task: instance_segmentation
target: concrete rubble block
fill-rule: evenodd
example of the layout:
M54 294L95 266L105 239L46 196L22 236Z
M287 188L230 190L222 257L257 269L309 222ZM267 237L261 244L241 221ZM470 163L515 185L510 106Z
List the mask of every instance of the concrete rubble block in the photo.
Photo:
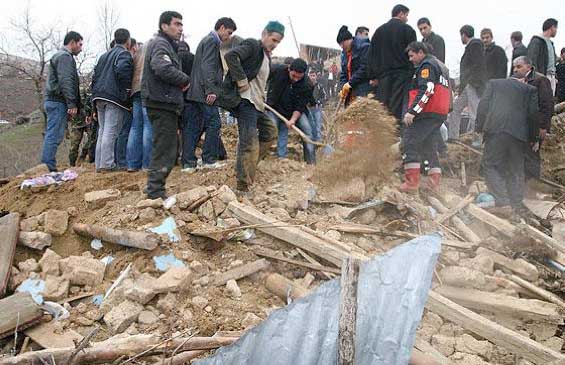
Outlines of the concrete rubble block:
M458 352L454 354L450 358L455 364L466 365L490 365L490 363L485 361L480 357L476 355L466 353Z
M246 329L253 327L254 327L262 322L263 320L255 314L248 311L242 321L242 326Z
M52 245L52 238L51 234L43 232L35 231L33 232L20 232L19 237L18 244L30 248L38 250L42 250Z
M475 257L468 259L462 259L459 263L459 265L476 270L480 271L487 275L494 275L494 263L493 259L485 255L479 255Z
M200 186L193 189L183 192L176 194L178 206L182 209L186 209L195 202L200 199L208 195L208 192L206 188Z
M452 355L455 351L455 338L451 336L447 336L438 334L432 336L431 341L432 346L444 355L448 357Z
M35 231L39 229L39 227L42 223L39 218L36 215L35 217L31 217L20 221L20 231L26 232L30 232Z
M47 249L39 261L39 265L43 274L49 275L53 275L57 276L60 275L60 268L59 264L62 259L57 253L50 249Z
M208 299L205 298L201 296L197 296L192 298L191 303L198 308L203 309L207 306L209 302Z
M530 263L525 260L520 258L514 260L498 253L490 250L483 247L479 247L476 252L477 255L484 255L490 257L494 262L495 267L500 268L507 272L510 271L519 276L529 281L534 282L539 278L539 272L536 266Z
M20 272L17 268L13 266L11 269L10 276L8 284L8 288L10 291L14 291L28 278L28 274L24 272Z
M176 267L172 266L165 273L155 280L155 290L159 293L169 292L171 291L176 292L188 289L190 286L194 278L192 272L189 268L185 267Z
M438 334L451 337L457 337L462 335L466 333L466 331L461 327L453 323L444 323L441 327Z
M68 294L70 284L69 280L59 276L47 275L45 281L45 288L42 294L44 299L50 301L59 301L66 298Z
M490 291L496 290L497 286L496 282L492 280L487 280L486 276L480 271L465 267L455 266L448 266L441 270L439 275L442 281L442 284L445 285L463 288L469 288Z
M231 279L233 280L229 280L226 284L226 289L229 295L234 298L240 298L242 294L241 295L241 291L236 281L236 280Z
M113 308L107 313L103 317L105 322L113 334L118 334L123 332L133 323L137 321L139 314L143 311L143 307L141 304L131 301L126 300L121 303L117 306Z
M456 266L460 261L460 253L455 250L447 249L442 252L441 257L441 261L447 265L450 266Z
M49 210L45 213L44 222L44 231L55 236L61 236L66 232L68 225L69 214L65 211L55 210Z
M177 295L171 292L170 292L166 294L161 294L161 296L156 305L158 310L164 313L170 314L171 313L176 310L179 306Z
M157 215L154 208L149 207L145 207L139 214L139 219L141 219L143 221L150 221L154 220L157 216Z
M558 330L557 326L553 326L545 323L533 322L535 323L530 323L525 325L527 331L533 335L535 340L539 342L545 341L556 335L557 330Z
M542 342L542 344L551 349L554 351L561 353L562 352L562 348L564 344L564 339L559 337L552 337Z
M283 222L287 221L291 219L291 217L287 210L283 208L272 208L267 215L272 217L278 220Z
M207 265L205 265L200 262L196 260L193 260L189 265L190 268L193 273L198 276L206 275L209 273L209 269Z
M492 354L493 348L493 344L486 340L482 341L476 339L472 336L468 334L464 334L461 336L456 338L455 348L457 352L460 352L478 355L488 360L490 359Z
M426 325L431 327L435 329L438 332L443 324L443 319L438 315L432 312L428 311L427 310L421 321L422 325Z
M24 261L18 263L18 269L22 272L26 273L35 272L39 271L39 265L35 259L31 258Z
M237 201L237 197L233 191L226 185L222 185L217 191L217 193L216 198L217 198L222 201L226 205L233 201Z
M137 278L129 285L124 290L124 294L126 298L141 304L144 305L150 301L157 295L156 282L157 280L148 273L144 273Z
M89 192L84 195L84 199L87 204L90 208L99 208L104 206L107 202L121 198L121 192L116 189L106 189L108 190L95 191Z
M87 285L91 287L94 287L102 283L104 277L105 265L100 261L96 259L80 256L70 256L70 257L60 260L60 269L63 275L69 279L72 285Z
M144 310L139 314L138 319L138 323L142 325L151 325L159 321L159 319L157 315L150 311Z
M157 199L147 199L139 201L136 205L136 208L141 209L150 208L159 209L157 208L162 208L164 203L163 199L159 198Z
M214 221L216 218L216 214L214 210L214 206L210 200L200 206L198 210L198 215L203 218L209 221Z

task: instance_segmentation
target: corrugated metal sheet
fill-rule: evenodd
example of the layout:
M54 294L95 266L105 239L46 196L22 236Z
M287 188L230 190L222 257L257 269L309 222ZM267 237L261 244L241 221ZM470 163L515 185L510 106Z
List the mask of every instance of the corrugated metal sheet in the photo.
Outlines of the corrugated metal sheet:
M416 329L420 322L431 284L434 268L441 249L441 238L438 234L420 237L397 247L385 254L362 264L360 270L358 294L356 365L399 365L408 364L415 338ZM230 346L219 349L214 356L195 362L199 365L266 365L322 365L335 364L337 360L337 350L340 282L337 278L322 285L310 295L274 312L261 324L248 332L238 341Z

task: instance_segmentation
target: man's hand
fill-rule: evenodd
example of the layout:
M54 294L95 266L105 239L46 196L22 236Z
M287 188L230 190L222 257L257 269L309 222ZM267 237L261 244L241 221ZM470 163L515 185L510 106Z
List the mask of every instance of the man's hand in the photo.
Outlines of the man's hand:
M248 83L246 84L244 84L238 87L240 93L242 93L250 89L250 87Z
M374 80L370 80L369 82L372 87L377 87L379 83L378 79L372 79Z
M414 115L410 113L406 113L403 119L403 121L406 126L409 126L413 124L414 118L415 117Z
M190 86L190 84L188 84L181 88L182 91L184 92L188 90Z
M339 94L341 99L345 99L348 95L351 90L351 86L348 82L343 85L341 90Z
M535 143L531 145L531 148L533 152L538 152L539 150L539 146L540 148L539 144L540 144L539 142L535 142Z
M217 98L217 95L213 94L208 94L206 98L206 103L209 105L213 105Z
M292 127L296 124L296 120L291 118L290 120L285 121L285 123L288 129L292 129Z
M68 115L70 115L72 117L76 116L78 111L78 108L74 107L76 108L69 108L67 111Z
M539 132L539 136L540 140L544 140L546 137L547 133L547 129L540 129Z

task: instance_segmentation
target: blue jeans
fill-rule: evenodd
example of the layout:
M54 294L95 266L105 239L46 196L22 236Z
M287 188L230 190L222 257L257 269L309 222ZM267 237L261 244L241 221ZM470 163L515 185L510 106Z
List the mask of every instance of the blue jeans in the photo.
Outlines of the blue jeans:
M311 126L312 132L312 141L322 141L322 125L323 123L321 107L317 106L315 107L309 108L308 117Z
M47 165L50 171L54 171L57 167L56 158L57 150L64 137L67 120L67 108L65 103L46 100L44 106L47 116L47 120L42 153L41 162Z
M133 100L132 121L131 127L128 138L126 158L128 169L132 169L137 170L142 168L148 170L151 159L152 141L153 132L151 123L147 114L147 110L142 106L142 102L140 96L135 96Z
M202 103L190 101L185 104L183 115L183 155L182 160L183 166L192 167L196 167L197 163L197 158L195 154L196 147L203 133L205 133L205 138L202 150L202 160L203 164L214 164L218 159L220 144L220 135L221 121L218 107Z
M115 144L115 163L118 168L127 168L127 157L126 159L128 139L132 123L132 113L126 111L123 124Z
M96 106L99 124L98 131L98 136L95 157L95 161L96 169L110 169L115 167L115 145L125 120L127 119L128 112L124 109L111 102L96 100Z
M276 116L272 112L268 111L267 114L278 127L277 154L279 158L287 158L288 132L288 128L285 123ZM307 113L303 113L296 123L296 126L309 137L313 140L313 130L306 114ZM315 146L303 141L304 159L307 164L315 164L316 160L315 153Z

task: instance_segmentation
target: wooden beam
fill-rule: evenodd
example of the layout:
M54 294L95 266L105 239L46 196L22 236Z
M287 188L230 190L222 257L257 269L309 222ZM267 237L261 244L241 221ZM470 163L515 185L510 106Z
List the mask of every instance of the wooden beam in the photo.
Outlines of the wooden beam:
M340 282L340 312L338 336L338 365L355 365L355 355L357 307L357 291L359 275L359 261L352 258L344 259L342 267L342 272Z
M13 334L15 330L22 331L30 326L30 325L39 321L43 315L43 311L39 305L34 301L30 294L26 293L15 293L15 294L0 300L0 339Z
M259 259L250 263L236 267L223 273L218 274L213 281L214 285L219 286L225 285L229 280L238 280L245 277L253 274L262 270L266 269L270 264L267 260L263 259Z
M547 235L535 228L529 225L521 224L520 227L525 234L532 238L539 240L545 244L550 248L554 249L560 252L565 254L565 244Z
M416 338L415 344L414 348L420 350L421 352L430 356L440 365L449 365L453 364L451 360L446 357L440 352L433 347L430 343L421 339ZM410 365L413 365L412 361Z
M270 223L272 225L258 228L262 232L298 247L323 259L339 267L344 259L350 254L331 245L327 242L298 228L285 226L285 224L267 216L249 206L234 201L229 204L227 209L237 218L247 224L266 224Z
M508 279L526 289L530 292L538 297L555 304L565 310L565 302L561 298L556 295L533 284L515 275L509 275Z
M469 309L484 311L497 314L503 314L514 318L531 320L559 325L563 323L563 317L558 306L552 303L549 303L534 299L521 299L505 295L487 292L471 289L460 288L444 286L435 289L436 292L453 301Z
M309 292L309 290L296 283L277 273L273 273L266 277L265 286L269 291L277 296L287 303L289 303L289 299L292 301L307 295Z
M491 258L493 261L496 267L500 268L506 271L510 271L515 274L521 277L530 281L535 281L538 279L539 273L536 267L524 260L521 264L517 263L512 259L493 251L483 247L479 247L476 252L477 255L483 255Z
M296 247L297 252L309 262L316 265L321 265L319 261L318 261L298 247ZM330 280L334 278L335 278L336 275L329 272L323 272L323 274L326 278ZM341 269L336 269L339 270L341 274Z
M479 236L471 229L457 216L453 215L451 218L452 223L463 236L467 240L473 243L478 244L481 240ZM431 196L429 196L428 199L431 205L442 214L449 214L449 209L442 204L438 199Z
M10 276L11 269L19 234L19 223L20 217L18 213L10 213L0 218L0 298L4 297Z
M430 290L427 303L426 308L436 314L482 337L514 354L518 355L536 364L547 364L554 361L565 360L565 356L558 352L554 351L539 343L485 318L474 312L455 303L436 292Z
M336 268L314 264L296 260L290 259L280 255L278 255L272 252L269 252L263 248L258 248L253 250L256 255L272 259L288 263L306 268L317 271L340 274L341 270Z
M447 220L451 218L457 214L462 210L467 207L470 203L474 201L475 198L471 195L467 195L464 199L460 201L457 205L447 211L436 217L435 221L438 223L442 223Z
M153 250L161 243L161 239L158 234L140 231L129 231L113 229L99 225L90 225L77 223L73 225L73 229L76 234L90 238L100 239L100 240L124 246L148 250Z

